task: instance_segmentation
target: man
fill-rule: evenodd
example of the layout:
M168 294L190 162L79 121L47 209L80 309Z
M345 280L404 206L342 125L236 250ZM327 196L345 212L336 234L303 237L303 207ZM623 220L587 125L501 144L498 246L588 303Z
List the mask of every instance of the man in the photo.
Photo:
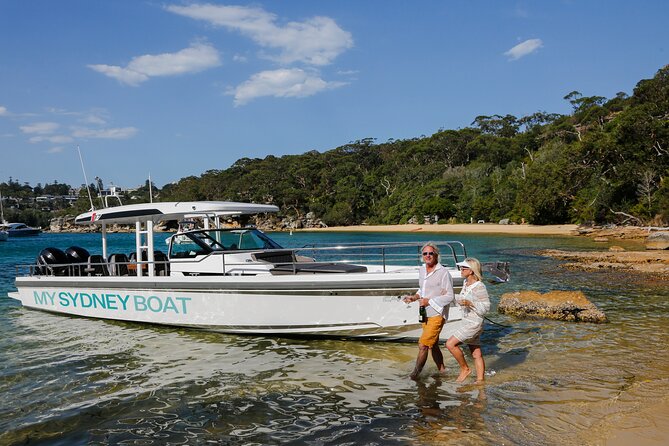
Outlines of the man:
M430 241L421 250L424 263L419 270L419 290L413 295L404 297L404 302L408 303L418 301L420 306L426 309L427 321L423 322L423 331L419 341L419 350L414 371L410 375L411 379L416 380L421 372L427 360L428 352L432 351L432 357L438 369L442 374L445 370L443 356L438 344L441 331L445 322L444 314L449 304L454 298L454 294L451 277L447 269L439 263L439 248Z

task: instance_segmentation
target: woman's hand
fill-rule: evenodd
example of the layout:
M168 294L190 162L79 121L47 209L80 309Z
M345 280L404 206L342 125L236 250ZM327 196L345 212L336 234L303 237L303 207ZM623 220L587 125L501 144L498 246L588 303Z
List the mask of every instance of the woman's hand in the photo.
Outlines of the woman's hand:
M474 307L473 303L470 300L464 299L458 302L461 306L463 306L468 308L472 308Z

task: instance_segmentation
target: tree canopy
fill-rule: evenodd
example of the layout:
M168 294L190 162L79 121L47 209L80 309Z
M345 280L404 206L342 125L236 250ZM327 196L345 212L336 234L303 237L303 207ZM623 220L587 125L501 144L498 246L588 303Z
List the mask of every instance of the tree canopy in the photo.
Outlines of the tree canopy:
M632 216L645 223L667 224L669 217L669 66L660 69L654 78L640 81L631 96L621 93L609 100L600 96L586 97L576 90L563 97L574 107L570 116L540 112L519 118L511 115L477 116L469 127L456 130L441 130L430 136L377 143L372 137L353 142L323 153L312 151L304 154L260 159L242 158L228 169L209 171L198 177L185 178L163 191L162 199L207 199L252 201L280 205L282 213L299 217L311 211L330 225L403 223L415 216L421 221L424 215L438 216L440 221L498 220L504 218L538 224L624 221Z
M199 200L226 200L278 204L283 215L300 218L311 212L330 225L405 223L415 216L421 223L425 215L443 222L496 221L507 217L511 221L541 224L627 222L660 225L669 224L669 66L665 66L653 78L639 81L631 96L621 92L611 99L572 91L563 97L572 105L572 114L564 115L541 111L522 117L509 115L477 116L469 126L461 129L441 129L432 135L409 139L378 142L370 137L324 152L311 151L303 154L239 159L231 167L184 178L161 189L153 188L153 200L168 201ZM57 183L34 188L11 181L0 185L5 195L24 196L32 192L62 191L65 187ZM134 200L148 201L148 183L135 193ZM89 204L84 193L77 204L77 209L86 210Z

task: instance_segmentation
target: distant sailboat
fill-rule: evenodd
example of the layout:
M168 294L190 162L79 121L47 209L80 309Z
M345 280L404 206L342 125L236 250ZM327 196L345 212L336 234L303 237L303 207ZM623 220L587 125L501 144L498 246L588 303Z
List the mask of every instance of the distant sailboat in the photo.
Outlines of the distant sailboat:
M5 241L7 240L9 236L9 232L2 229L3 225L5 224L3 207L2 200L2 194L0 190L0 241Z

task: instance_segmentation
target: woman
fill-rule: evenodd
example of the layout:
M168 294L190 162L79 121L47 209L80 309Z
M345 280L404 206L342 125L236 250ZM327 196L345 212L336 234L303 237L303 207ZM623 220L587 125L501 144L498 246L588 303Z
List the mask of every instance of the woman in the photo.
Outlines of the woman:
M419 351L414 371L410 375L411 379L416 380L421 372L427 360L428 352L432 351L432 357L439 371L443 373L445 369L442 352L439 347L439 336L444 323L444 313L447 309L449 304L454 298L451 276L446 268L439 263L439 248L432 243L427 243L422 248L422 258L424 262L419 271L419 290L413 295L404 297L404 302L408 303L418 301L420 306L426 309L427 321L422 323L423 331L419 341Z
M456 382L462 382L472 373L459 346L463 343L468 345L474 360L477 378L476 383L483 383L485 372L485 362L482 355L480 340L480 336L483 330L483 316L490 310L490 302L488 292L482 280L481 266L479 261L474 258L466 258L465 261L456 263L460 268L461 275L464 279L462 290L456 299L456 303L463 308L463 318L459 327L446 342L446 347L457 361L460 367L460 372Z

